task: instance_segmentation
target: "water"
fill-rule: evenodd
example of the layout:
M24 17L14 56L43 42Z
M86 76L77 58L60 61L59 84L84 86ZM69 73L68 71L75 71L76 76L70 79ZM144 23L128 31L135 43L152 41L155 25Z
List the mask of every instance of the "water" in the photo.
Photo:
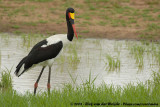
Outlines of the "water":
M73 83L72 77L76 82L77 86L78 85L82 84L88 80L91 72L91 80L96 79L94 83L97 87L103 83L105 83L109 85L113 84L115 86L119 85L120 86L124 86L129 83L135 84L139 82L144 82L149 79L152 79L152 71L158 71L159 67L155 61L155 57L149 54L148 56L146 51L144 54L143 61L144 65L143 69L139 69L135 59L128 48L131 47L135 44L141 45L141 42L137 41L116 40L100 39L79 39L78 41L74 39L73 43L65 48L61 56L59 56L52 67L51 78L51 89L56 88L62 88L65 83ZM0 63L1 69L12 69L12 72L11 72L13 80L13 88L19 92L23 93L27 91L33 92L33 87L36 80L42 68L42 67L38 66L26 72L21 76L19 78L14 75L15 68L21 59L26 56L32 47L39 41L44 39L46 37L37 36L31 37L33 36L17 36L9 34L0 34L0 40L1 48L0 46L1 54L1 61ZM106 54L112 55L110 56L115 57L119 57L121 63L120 70L110 71L105 67L107 67L106 62L108 65L106 58ZM47 88L48 72L48 68L45 69L39 82L38 92L40 90L45 91ZM77 61L72 63L71 59ZM153 46L157 47L157 43Z

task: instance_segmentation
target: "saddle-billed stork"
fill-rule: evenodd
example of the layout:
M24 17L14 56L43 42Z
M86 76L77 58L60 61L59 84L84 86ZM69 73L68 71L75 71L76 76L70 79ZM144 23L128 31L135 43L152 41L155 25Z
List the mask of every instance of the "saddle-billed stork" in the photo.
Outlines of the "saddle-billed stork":
M63 48L66 44L71 42L73 40L74 34L74 32L78 40L78 37L75 29L74 20L74 12L75 12L73 8L68 8L66 11L66 17L68 32L67 34L60 34L54 35L49 37L44 40L41 41L34 46L26 57L23 58L19 63L16 68L15 75L19 77L20 76L25 72L29 70L31 68L36 65L41 65L42 67L42 69L37 79L37 80L34 85L34 94L36 94L36 90L38 86L38 83L45 68L47 66L49 67L48 84L47 82L48 93L50 93L50 83L51 67L53 64L54 60L61 52Z

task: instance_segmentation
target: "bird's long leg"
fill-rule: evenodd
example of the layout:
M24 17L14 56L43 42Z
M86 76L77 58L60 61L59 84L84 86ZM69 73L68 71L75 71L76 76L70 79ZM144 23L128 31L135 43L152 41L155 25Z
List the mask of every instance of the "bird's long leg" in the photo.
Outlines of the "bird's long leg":
M38 83L40 79L42 74L45 67L46 66L44 66L41 71L37 79L37 80L34 85L34 96L36 94L36 90L38 86Z
M50 79L51 71L51 67L49 67L49 68L48 81L47 85L48 91L48 96L50 93Z

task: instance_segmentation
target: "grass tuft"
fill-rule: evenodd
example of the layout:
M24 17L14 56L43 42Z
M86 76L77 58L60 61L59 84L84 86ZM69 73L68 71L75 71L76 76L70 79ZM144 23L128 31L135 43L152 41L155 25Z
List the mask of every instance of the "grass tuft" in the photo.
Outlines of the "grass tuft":
M119 70L120 70L120 59L117 57L115 58L108 54L106 56L107 63L105 64L107 65L106 70L112 71Z
M13 25L12 28L17 29L19 29L21 27L17 25Z
M3 70L2 69L1 76L0 89L4 90L11 89L12 89L12 83L11 70L10 70L6 68L7 69Z
M145 48L143 46L137 45L133 45L135 46L131 47L131 53L134 57L136 60L137 65L138 63L138 68L141 69L144 67L143 59Z
M160 92L159 87L160 89L160 74L158 73L153 73L153 80L147 81L145 82L147 83L137 83L137 85L134 85L131 83L127 85L122 88L118 86L116 87L112 85L107 85L104 83L97 87L94 85L95 77L92 81L90 76L88 82L87 80L85 84L78 86L73 86L69 83L70 84L65 84L63 88L61 90L55 89L53 89L49 97L46 91L38 94L35 96L31 93L28 92L23 95L19 94L15 91L3 92L0 91L1 96L0 99L1 106L51 106L64 106L68 107L75 106L76 103L80 103L85 106L88 104L104 103L108 104L109 102L111 103L118 102L122 107L124 103L150 103L159 104Z
M81 59L78 55L77 50L75 45L70 45L69 48L70 49L69 52L69 56L67 56L68 62L70 67L74 70L76 70L77 69L80 62L80 58Z

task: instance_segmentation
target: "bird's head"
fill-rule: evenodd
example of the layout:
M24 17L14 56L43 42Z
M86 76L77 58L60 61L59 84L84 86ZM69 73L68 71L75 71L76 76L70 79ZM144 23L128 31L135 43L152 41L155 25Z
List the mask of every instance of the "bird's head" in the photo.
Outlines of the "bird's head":
M77 38L78 40L78 38L75 27L74 22L75 17L74 16L74 12L75 12L73 8L68 8L66 11L66 21L68 21L72 26L74 32Z

